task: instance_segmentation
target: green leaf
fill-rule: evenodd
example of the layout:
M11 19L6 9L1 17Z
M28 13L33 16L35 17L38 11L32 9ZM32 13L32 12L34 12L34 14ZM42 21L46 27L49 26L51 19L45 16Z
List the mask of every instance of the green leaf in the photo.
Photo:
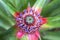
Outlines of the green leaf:
M47 5L43 8L43 10L41 14L42 14L45 18L46 16L48 21L46 25L45 23L42 27L43 30L47 30L55 28L60 28L60 14L59 16L60 12L60 5L59 7L60 3L60 0L54 0L52 1Z
M16 34L17 30L13 27L12 26L9 30L5 31L6 32L0 35L1 40L18 40L16 36ZM25 35L20 39L23 40L27 40L28 39L27 35Z
M48 19L48 23L47 24L52 26L55 27L60 27L60 17L49 17Z
M13 11L3 0L0 0L0 10L6 10L4 11L11 14L14 13L14 9Z
M0 35L0 39L3 40L17 40L16 35L16 29L13 27L11 28L5 32Z
M31 1L33 0L5 0L4 2L11 8L15 10L16 11L20 11L21 12L23 10L27 8L29 2L31 5L32 6L35 2L37 0Z
M52 12L58 8L60 8L60 0L55 0L51 2L43 8L41 15L43 15L45 17L51 17L50 14L51 16ZM57 11L56 10L56 12L57 12Z
M3 11L5 10L0 10L0 27L2 27L7 30L15 24L14 20L11 14L8 14Z
M48 0L37 0L35 4L32 6L35 8L42 8Z
M50 15L51 17L55 17L56 16L60 17L60 8L57 8L57 9L53 11Z
M60 40L60 31L54 32L48 32L46 31L44 36L43 37L44 39L51 40Z
M47 24L45 24L41 26L41 30L45 31L50 29L59 28L60 28L60 17L59 16L57 17L48 17L48 21Z
M6 31L4 28L0 27L0 34L1 34Z

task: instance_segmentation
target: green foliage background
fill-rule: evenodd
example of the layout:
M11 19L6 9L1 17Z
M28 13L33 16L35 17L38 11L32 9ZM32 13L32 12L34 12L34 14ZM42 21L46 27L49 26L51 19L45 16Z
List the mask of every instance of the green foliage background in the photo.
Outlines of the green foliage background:
M15 21L13 16L14 12L19 11L21 11L27 8L28 2L30 2L31 6L31 7L35 4L36 0L0 0L0 40L17 40L17 38L13 35L15 35L16 29L14 28L15 24ZM60 0L48 0L50 1L46 2L45 6L44 6L41 14L43 17L47 17L48 19L48 23L42 26L42 29L40 31L42 40L60 40ZM22 40L26 40L25 36L24 38L20 39ZM47 29L46 27L47 25Z

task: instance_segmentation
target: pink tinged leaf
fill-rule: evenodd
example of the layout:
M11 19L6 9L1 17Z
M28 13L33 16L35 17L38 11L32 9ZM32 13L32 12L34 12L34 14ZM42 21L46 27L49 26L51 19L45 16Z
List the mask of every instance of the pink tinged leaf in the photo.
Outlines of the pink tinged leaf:
M19 31L19 32L16 33L16 37L19 39L22 38L23 34L24 36L24 33Z
M38 14L40 14L42 10L42 8L38 8L32 7L33 10Z
M42 10L43 9L40 8L36 9L37 14L40 14Z
M43 24L47 23L47 18L42 18L42 20L41 24Z
M29 12L31 10L30 3L28 3L27 11Z
M36 34L36 32L32 34L28 34L28 36L29 40L38 40L39 36L40 38L38 31Z
M14 12L16 13L12 16L16 17L14 18L19 17L19 13L21 12Z
M31 9L31 7L28 7L27 9L28 13Z
M39 31L36 31L35 33L38 38L40 38L40 34Z

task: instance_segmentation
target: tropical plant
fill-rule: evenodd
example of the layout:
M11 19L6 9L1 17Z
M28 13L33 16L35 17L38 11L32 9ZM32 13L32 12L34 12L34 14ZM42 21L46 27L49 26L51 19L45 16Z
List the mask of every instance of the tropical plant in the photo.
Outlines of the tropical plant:
M60 40L60 14L59 16L60 12L60 0L0 0L0 40L18 40L18 38L16 36L17 29L15 28L17 28L16 23L15 16L14 18L15 13L20 12L21 12L28 7L29 2L30 4L30 6L36 8L36 9L41 8L42 8L42 11L40 15L43 17L47 18L47 20L48 20L46 24L43 24L40 28L40 36L41 40ZM23 36L20 40L27 40L27 38L28 40L27 35ZM39 12L40 12L40 11L39 10Z

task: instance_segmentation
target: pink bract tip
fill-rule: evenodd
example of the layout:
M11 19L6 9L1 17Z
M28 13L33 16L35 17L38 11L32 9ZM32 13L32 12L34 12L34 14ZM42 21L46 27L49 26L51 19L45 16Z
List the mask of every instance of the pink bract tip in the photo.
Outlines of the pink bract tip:
M23 38L21 37L25 34L21 32L17 32L16 36L18 39Z

